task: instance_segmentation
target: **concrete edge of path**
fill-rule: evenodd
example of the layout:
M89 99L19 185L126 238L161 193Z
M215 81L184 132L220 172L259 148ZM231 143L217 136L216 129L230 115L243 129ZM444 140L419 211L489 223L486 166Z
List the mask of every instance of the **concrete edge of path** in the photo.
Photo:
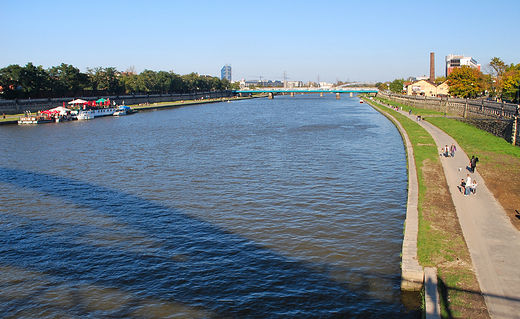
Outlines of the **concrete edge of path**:
M408 164L408 194L407 207L404 231L404 238L402 247L401 280L401 289L408 291L418 291L422 289L424 281L424 272L423 267L419 264L417 254L418 217L418 184L417 171L414 158L413 147L405 130L402 126L400 122L396 120L393 116L385 112L380 112L385 116L391 120L398 129L402 137L406 149ZM379 111L378 108L373 105L371 100L366 102Z
M426 319L435 319L440 318L440 310L439 293L437 288L438 284L437 272L437 268L431 267L425 267L425 292L424 294Z

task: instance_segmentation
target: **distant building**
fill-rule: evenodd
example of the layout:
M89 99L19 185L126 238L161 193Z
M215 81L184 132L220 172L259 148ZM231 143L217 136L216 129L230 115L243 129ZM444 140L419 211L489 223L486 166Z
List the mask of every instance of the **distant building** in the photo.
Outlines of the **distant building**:
M286 88L296 88L303 87L304 85L302 81L286 81Z
M480 72L481 65L477 63L477 61L471 57L466 57L462 55L455 55L451 54L447 56L446 57L446 77L456 68L465 65L478 69Z
M230 64L226 64L221 70L221 79L226 79L231 82L232 80L232 69Z
M449 95L449 90L448 81L444 81L443 83L437 85L433 83L428 80L420 80L416 82L410 83L406 86L406 91L407 95L413 95L430 96L428 97L435 96L445 96Z
M283 87L284 83L281 81L275 80L277 81L267 80L242 80L238 83L240 83L240 88L248 88L252 86L255 87L265 87L263 88L272 87Z
M332 83L324 82L319 82L319 87L322 88L330 88L334 85Z

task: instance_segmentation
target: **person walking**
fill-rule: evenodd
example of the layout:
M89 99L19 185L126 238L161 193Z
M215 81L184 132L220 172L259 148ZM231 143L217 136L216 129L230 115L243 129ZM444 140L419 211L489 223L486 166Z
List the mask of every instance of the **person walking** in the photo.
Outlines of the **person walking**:
M455 156L456 147L454 143L452 143L452 145L450 147L450 154L451 152L450 156L453 157Z
M465 185L465 189L464 196L468 196L470 193L470 188L472 184L472 180L469 174L467 174L467 177Z
M471 172L474 173L475 171L476 165L479 160L478 157L472 156L472 157L469 164L470 164Z
M444 156L445 157L449 157L449 149L447 144L442 150L442 152Z

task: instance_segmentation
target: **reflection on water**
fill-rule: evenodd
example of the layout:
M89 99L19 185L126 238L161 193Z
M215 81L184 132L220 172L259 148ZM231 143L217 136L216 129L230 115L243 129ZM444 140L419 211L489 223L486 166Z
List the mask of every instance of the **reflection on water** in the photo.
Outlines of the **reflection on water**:
M306 97L226 103L152 112L120 118L24 127L15 126L0 130L0 141L6 148L0 169L0 199L2 203L0 226L1 272L0 314L4 317L103 316L152 318L175 317L391 317L411 316L400 303L399 278L399 258L406 201L406 177L404 151L397 130L377 113L352 99Z

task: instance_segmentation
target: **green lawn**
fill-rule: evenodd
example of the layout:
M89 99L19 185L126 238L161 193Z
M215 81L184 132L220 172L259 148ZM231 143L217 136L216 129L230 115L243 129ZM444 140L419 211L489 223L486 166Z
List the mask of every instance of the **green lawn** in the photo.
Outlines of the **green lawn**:
M428 117L427 121L438 127L456 140L459 145L465 150L466 154L486 154L490 153L511 155L520 158L520 148L512 145L503 139L495 136L490 133L481 130L471 125L452 119L441 117Z

